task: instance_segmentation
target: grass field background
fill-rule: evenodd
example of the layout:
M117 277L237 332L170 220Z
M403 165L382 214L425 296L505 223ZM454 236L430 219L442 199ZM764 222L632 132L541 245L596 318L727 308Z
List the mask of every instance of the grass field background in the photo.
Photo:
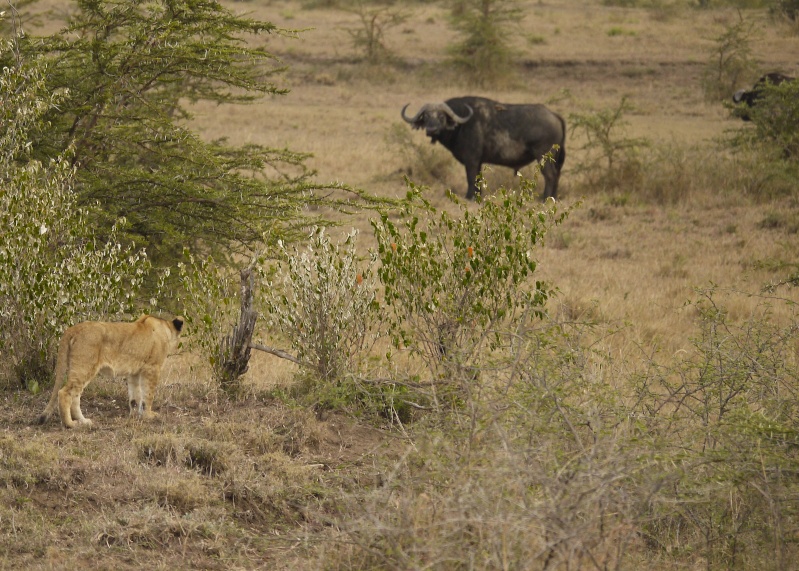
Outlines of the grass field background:
M641 7L617 7L595 0L521 1L522 18L506 32L517 52L512 70L491 86L471 86L448 62L448 47L455 39L446 3L396 3L407 19L386 31L384 42L391 58L377 64L366 63L351 34L362 25L355 7L336 2L254 1L226 3L232 9L298 32L294 38L274 35L261 39L288 69L274 80L290 92L244 107L195 105L191 126L210 139L224 137L236 144L254 143L312 153L307 162L320 182L341 181L384 197L402 197L406 193L405 175L426 185L425 197L441 208L447 188L463 196L466 186L464 169L440 146L433 147L401 120L400 109L471 93L511 103L543 102L566 118L617 107L624 97L631 107L618 137L646 138L658 152L644 154L643 174L605 190L591 184L583 167L591 154L584 133L569 130L559 200L574 211L537 253L540 276L560 290L548 307L562 319L596 323L591 347L624 363L620 371L646 370L655 361L672 362L693 351L697 331L696 288L717 287L733 322L744 323L762 310L764 285L784 280L797 269L799 245L798 187L773 193L770 175L717 142L733 131L751 128L703 93L702 80L714 59L715 39L743 17L757 25L751 47L756 66L737 88L772 70L798 75L799 34L788 23L773 19L766 10L698 9L689 2L653 2ZM198 357L184 352L169 359L154 403L160 419L147 425L128 420L124 385L101 378L85 391L82 406L97 428L87 432L29 426L45 405L46 395L0 394L7 416L0 439L0 569L59 569L89 566L96 569L284 569L393 568L388 562L362 553L391 552L384 542L369 543L369 528L382 529L383 515L397 510L396 528L423 535L438 522L431 506L441 509L442 525L459 528L451 504L430 500L429 492L380 496L381 484L397 477L409 455L425 455L396 425L291 406L273 396L293 384L295 366L272 355L256 354L245 378L245 395L233 402L220 395ZM632 556L621 557L623 542L606 535L601 543L602 564L587 558L533 559L516 569L710 569L731 561L741 568L790 569L797 529L783 529L778 544L751 539L746 554L716 561L692 544L659 549L647 543L645 533L617 526ZM431 454L418 470L447 480L454 491L461 489L457 474L444 477L442 456ZM510 170L492 166L484 173L490 187L518 184ZM341 229L358 228L369 244L369 214L341 219ZM791 323L792 306L772 300L771 323ZM535 524L523 519L522 527L506 521L508 538L534 533ZM431 569L467 568L448 561L442 547L440 558L426 560ZM598 360L595 373L609 384L626 382L623 374L604 376ZM781 286L777 298L797 300L797 292ZM463 489L463 497L492 497L488 491ZM571 523L577 535L582 521L599 522L584 514ZM426 152L423 166L413 159L414 145ZM341 526L344 505L357 525ZM58 25L49 15L41 22L46 30ZM735 498L730 495L728 519L735 515ZM50 1L61 12L68 4ZM497 479L507 474L496 464Z

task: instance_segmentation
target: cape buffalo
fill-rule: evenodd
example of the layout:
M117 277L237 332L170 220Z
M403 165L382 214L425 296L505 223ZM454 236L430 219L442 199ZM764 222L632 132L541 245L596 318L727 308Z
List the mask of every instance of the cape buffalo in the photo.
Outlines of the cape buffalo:
M540 104L505 104L481 97L458 97L439 103L426 103L412 118L405 115L408 104L403 107L400 115L415 129L424 129L432 143L439 142L451 152L456 159L465 166L468 186L467 199L473 199L477 192L476 180L484 163L511 167L517 172L523 167L542 158L546 153L553 151L554 161L546 161L541 171L545 181L544 198L551 197L556 198L560 174L565 158L565 144L566 127L563 118ZM553 150L553 145L558 145L558 150Z
M794 81L794 78L780 73L773 72L764 75L758 80L750 90L746 90L742 89L735 92L733 96L733 103L740 104L740 108L736 110L735 115L746 121L750 121L751 117L748 112L748 108L753 107L759 99L763 97L765 86L769 84L774 85L779 85L787 81Z

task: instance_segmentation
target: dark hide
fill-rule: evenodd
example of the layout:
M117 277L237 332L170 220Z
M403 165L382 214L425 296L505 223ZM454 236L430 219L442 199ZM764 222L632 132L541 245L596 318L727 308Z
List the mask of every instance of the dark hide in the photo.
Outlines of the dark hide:
M763 75L754 85L751 90L739 90L733 96L733 102L739 105L739 108L735 110L735 115L745 121L750 121L751 117L748 112L748 108L755 106L757 101L764 95L764 88L767 84L778 85L787 81L794 81L794 78L783 74L774 72Z
M405 115L406 104L402 111L402 117L416 129L424 129L433 143L439 142L450 151L457 160L465 166L468 186L466 197L473 200L477 193L476 180L484 163L505 166L518 171L552 151L553 161L546 161L541 171L545 181L544 198L551 197L556 198L560 174L565 158L565 146L566 126L563 118L540 104L505 104L481 97L458 97L442 103L425 104L412 119ZM560 147L553 151L553 145Z

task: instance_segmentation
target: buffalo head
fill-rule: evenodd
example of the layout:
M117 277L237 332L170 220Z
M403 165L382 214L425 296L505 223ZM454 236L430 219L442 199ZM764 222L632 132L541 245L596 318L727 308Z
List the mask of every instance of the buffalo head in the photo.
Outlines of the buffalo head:
M420 129L424 128L427 135L434 138L443 132L448 130L452 130L470 120L474 112L472 108L467 105L469 113L466 117L459 116L444 102L438 103L430 103L426 104L411 118L405 115L405 111L410 104L406 104L401 111L402 118L416 129Z

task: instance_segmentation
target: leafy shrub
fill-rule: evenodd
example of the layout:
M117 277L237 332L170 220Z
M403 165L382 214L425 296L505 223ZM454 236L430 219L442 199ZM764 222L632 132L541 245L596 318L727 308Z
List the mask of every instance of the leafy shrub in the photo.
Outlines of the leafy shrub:
M350 414L380 421L383 424L388 423L401 425L414 419L412 402L418 407L425 408L415 402L420 400L424 402L424 394L417 393L409 387L410 383L402 378L370 379L353 375L345 378L334 384L323 385L316 388L314 395L318 409L345 411Z
M742 128L715 144L687 145L664 142L653 142L645 138L629 138L625 132L625 116L632 108L623 97L617 107L603 109L595 112L570 115L569 120L573 130L584 135L586 139L584 159L573 170L582 176L579 184L589 191L623 191L625 202L629 197L661 204L673 204L689 199L703 199L733 195L763 200L793 192L796 175L796 161L785 162L782 158L799 156L799 136L793 127L799 119L799 85L787 83L780 86L771 86L751 114L757 117L756 129ZM734 149L734 154L723 152L726 147Z
M41 129L45 114L58 105L61 95L48 93L44 85L45 67L19 65L5 68L0 73L0 121L4 125L0 137L0 285L0 352L7 356L0 372L0 379L16 378L35 391L40 383L50 377L57 339L65 327L86 319L120 317L132 311L137 293L150 267L144 252L120 245L117 229L125 223L123 219L100 239L92 231L93 214L88 210L77 206L77 198L72 188L74 172L69 155L60 156L45 164L30 159L31 148L28 135L31 129Z
M792 22L797 22L799 19L799 0L776 0L775 4L771 8L773 12L784 16Z
M324 553L329 569L436 567L435 562L445 561L454 568L612 569L696 566L731 569L787 569L796 560L797 546L791 535L799 520L795 502L799 461L796 394L797 374L795 347L799 333L795 313L775 319L768 299L741 322L733 319L716 290L701 291L694 307L698 328L690 350L662 365L651 358L640 378L593 341L600 330L546 320L531 329L519 329L507 368L483 367L492 382L462 412L447 416L447 422L423 422L411 427L412 444L401 459L385 467L381 486L337 500L336 527L343 539Z
M745 135L746 140L760 142L782 153L784 157L792 161L799 162L799 105L799 81L786 81L779 85L767 84L763 89L763 95L748 112L755 127L754 131Z
M363 265L356 252L356 232L349 234L341 246L332 244L323 228L315 228L306 250L300 252L300 247L278 244L285 262L266 270L264 256L256 256L250 261L248 274L257 279L259 285L255 303L263 307L267 325L272 333L289 341L296 355L280 354L299 363L309 388L323 389L327 385L336 383L357 371L360 360L365 357L376 338L374 327L378 317L370 263ZM241 317L241 285L230 269L219 264L212 258L199 258L185 250L185 261L178 265L183 286L180 301L184 302L186 320L193 333L189 341L191 347L205 356L215 379L222 389L234 393L238 390L238 379L231 378L226 369L225 339Z
M462 412L453 411L445 423L423 421L412 427L413 444L399 461L386 468L379 487L339 500L336 527L345 535L342 541L325 555L336 569L403 569L436 568L435 562L446 561L449 569L619 569L627 548L637 534L635 523L655 487L639 448L628 444L639 435L629 434L627 422L617 420L622 401L611 386L591 375L577 329L545 319L534 326L515 329L514 344L505 348L508 357L498 369L495 360L481 372L491 379Z
M358 17L360 26L349 31L355 48L362 51L367 62L374 64L391 59L391 54L385 43L384 33L389 29L399 26L407 20L407 16L396 7L389 5L378 6L368 5L362 0L358 0L352 10Z
M242 245L258 248L265 233L290 239L298 228L314 226L314 212L307 208L322 203L335 209L341 184L316 184L305 154L251 143L236 146L223 139L207 141L191 128L192 105L198 102L239 104L286 92L274 83L284 67L258 40L267 34L295 35L269 22L248 17L217 1L170 2L128 2L117 0L76 1L68 14L65 28L45 37L22 36L18 44L26 61L55 61L44 78L49 90L65 89L59 107L47 110L47 123L32 131L35 157L42 161L63 153L75 136L75 189L82 205L91 204L99 211L94 223L106 234L118 217L127 216L126 236L147 247L151 259L160 267L170 267L180 260L183 246L203 248L197 252L213 251L220 262L225 255L234 256ZM350 209L356 200L346 200Z
M795 192L795 182L799 173L799 133L795 127L799 122L799 82L784 82L780 85L766 84L762 90L762 95L753 107L747 109L747 115L751 118L750 122L740 124L738 129L729 131L722 143L734 151L734 161L747 167L739 170L738 181L731 181L738 187L743 187L746 193L762 199L791 195ZM733 109L734 115L738 109Z
M478 211L462 203L451 192L448 196L457 213L437 212L423 197L419 188L411 185L402 211L400 224L396 224L386 215L372 222L378 244L377 253L381 263L378 273L384 288L384 320L388 323L395 348L406 349L422 360L440 390L447 392L457 383L475 378L491 352L507 344L510 330L544 315L544 306L552 291L548 285L535 279L536 262L534 256L548 228L563 221L567 213L560 214L552 202L542 209L531 207L537 200L532 182L525 180L518 191L498 190L496 195L484 198Z
M340 245L333 244L323 228L316 228L311 236L307 248L303 250L296 246L289 247L281 244L286 263L278 268L264 300L270 328L289 340L299 359L311 373L310 383L333 384L358 370L360 361L366 356L376 338L374 329L379 317L378 307L372 275L372 259L363 264L356 251L357 232L353 230Z
M644 164L641 158L641 151L650 144L648 140L641 138L630 138L625 136L624 131L626 124L624 115L632 109L626 98L622 98L618 106L591 113L577 114L570 114L570 123L573 130L583 132L588 140L583 149L587 151L586 158L576 168L576 172L584 174L586 185L598 190L611 190L635 186L640 180Z
M191 333L184 342L190 348L203 356L210 367L215 381L223 388L237 388L222 386L226 379L220 354L220 350L224 336L229 333L236 322L240 307L240 300L238 294L238 282L234 280L234 274L229 267L218 264L213 257L199 257L184 249L184 261L178 263L178 274L182 287L177 299L182 306L187 328Z

